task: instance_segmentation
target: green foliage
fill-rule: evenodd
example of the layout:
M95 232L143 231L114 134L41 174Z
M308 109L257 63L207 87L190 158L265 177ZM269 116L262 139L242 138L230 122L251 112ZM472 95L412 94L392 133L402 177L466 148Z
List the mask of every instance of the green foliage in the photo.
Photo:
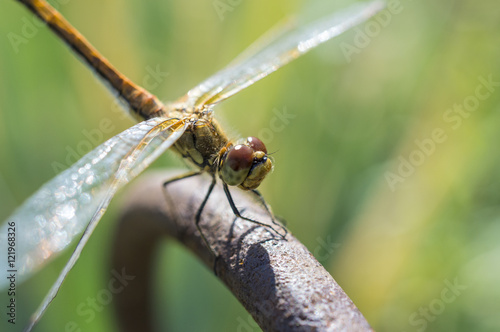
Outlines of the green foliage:
M495 143L499 141L500 73L500 14L495 0L400 1L400 12L391 14L387 25L363 37L364 26L323 46L221 104L216 115L230 126L228 130L246 136L260 134L282 110L296 116L264 142L274 152L275 170L263 184L262 191L275 212L285 218L291 231L312 251L350 296L377 331L499 331L500 201L499 155ZM14 1L5 1L0 12L0 126L0 220L4 220L20 203L57 172L59 165L68 166L74 153L85 152L88 132L99 128L102 119L112 119L114 127L101 135L103 141L134 123L117 113L110 96L79 61L45 28L34 25L34 17ZM155 1L138 2L113 0L102 3L70 1L59 6L62 13L118 68L141 85L149 69L159 67L170 74L151 89L163 100L173 100L229 62L237 54L286 15L304 12L314 18L325 14L307 1ZM159 264L158 324L180 331L229 331L254 327L248 315L215 278L185 251L170 243L162 252ZM83 331L105 331L115 329L112 306L105 304L90 322L76 312L77 307L100 292L109 280L108 259L116 212L113 203L40 325L38 331L63 331L67 323L74 320ZM26 322L69 256L67 252L19 287L17 332ZM8 33L20 34L33 25L32 37L13 48ZM178 164L168 156L155 163L154 167L170 167ZM215 3L240 3L223 12L215 10ZM450 289L455 281L464 288ZM8 327L3 316L0 325Z

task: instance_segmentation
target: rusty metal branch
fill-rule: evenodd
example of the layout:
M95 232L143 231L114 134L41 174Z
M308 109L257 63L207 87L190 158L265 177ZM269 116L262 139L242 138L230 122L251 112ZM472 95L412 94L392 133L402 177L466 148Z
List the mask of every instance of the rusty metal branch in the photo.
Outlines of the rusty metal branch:
M202 215L201 226L209 242L220 256L216 264L217 275L249 312L264 331L373 331L364 317L334 279L302 244L289 233L286 241L265 228L234 217L220 186L216 186ZM210 180L200 176L176 182L168 188L171 204L165 198L161 183L173 176L172 172L156 172L145 176L129 189L122 204L123 208L113 252L113 268L118 271L124 270L137 277L122 292L116 295L115 302L121 327L125 331L155 331L151 318L152 274L158 244L167 236L175 238L186 246L211 270L215 264L213 258L203 242L194 224L195 214ZM242 191L235 189L231 191L239 208L248 216L260 221L270 220L263 209Z

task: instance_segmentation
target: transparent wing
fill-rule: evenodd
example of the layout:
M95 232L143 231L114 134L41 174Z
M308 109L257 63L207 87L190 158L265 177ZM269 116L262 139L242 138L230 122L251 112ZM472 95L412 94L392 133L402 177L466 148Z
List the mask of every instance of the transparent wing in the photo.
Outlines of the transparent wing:
M9 227L9 223L15 223L15 264L6 266L7 262L2 262L2 274L13 269L17 270L18 281L24 279L41 266L50 258L65 248L88 224L91 218L99 220L116 191L136 176L177 140L186 131L183 121L161 118L154 118L135 125L107 141L83 157L79 161L44 185L21 205L0 229L0 251L7 253L7 235L13 231ZM0 278L0 289L7 285L7 278Z
M278 39L271 41L268 35L260 45L261 49L257 50L257 46L252 45L250 51L246 51L228 66L189 91L179 102L192 109L200 109L206 106L210 106L224 100L261 79L322 43L365 21L385 7L384 1L378 0L370 2L356 4L346 9L305 26L287 31L279 31L271 36Z

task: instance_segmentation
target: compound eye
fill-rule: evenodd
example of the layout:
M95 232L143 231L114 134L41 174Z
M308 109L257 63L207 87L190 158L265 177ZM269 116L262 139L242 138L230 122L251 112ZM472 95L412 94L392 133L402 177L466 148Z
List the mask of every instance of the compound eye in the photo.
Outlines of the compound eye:
M249 137L247 138L248 146L250 147L255 151L261 151L267 154L267 149L264 144L261 140L255 137Z
M250 147L240 144L235 146L228 152L221 169L221 178L226 184L236 186L234 185L239 185L244 182L252 166L254 157L253 156L254 151Z
M249 170L253 162L253 150L247 146L241 144L235 146L228 154L226 160L227 166L231 168L234 171Z

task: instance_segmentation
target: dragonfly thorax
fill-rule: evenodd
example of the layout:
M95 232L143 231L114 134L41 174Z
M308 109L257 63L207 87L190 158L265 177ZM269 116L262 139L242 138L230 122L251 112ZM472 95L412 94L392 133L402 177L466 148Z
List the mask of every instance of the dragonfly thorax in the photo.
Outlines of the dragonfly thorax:
M186 118L180 121L187 121L189 124L185 132L175 143L173 147L183 158L196 167L212 173L216 173L216 161L221 151L228 143L228 139L219 126L214 118L204 118L190 119Z
M263 142L257 138L253 137L248 137L243 143L234 145L230 143L222 150L218 168L219 176L222 181L229 185L238 186L242 189L249 190L257 188L266 176L272 169L272 161L267 155L267 150Z

